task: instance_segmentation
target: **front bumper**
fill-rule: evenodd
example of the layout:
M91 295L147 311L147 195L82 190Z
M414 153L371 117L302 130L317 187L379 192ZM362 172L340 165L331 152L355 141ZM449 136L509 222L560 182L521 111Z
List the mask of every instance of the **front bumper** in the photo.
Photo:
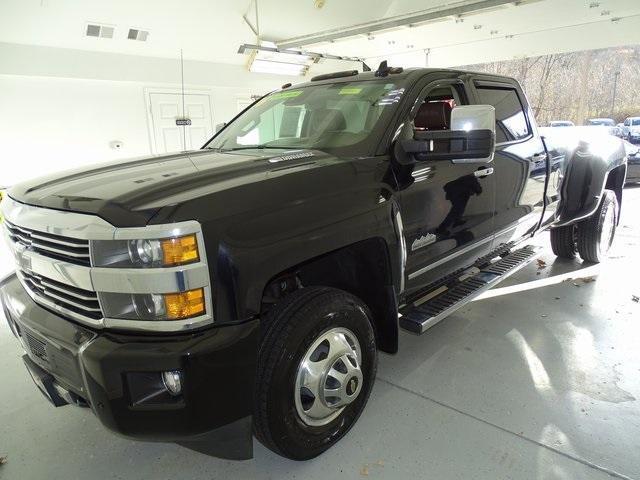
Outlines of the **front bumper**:
M251 423L253 383L259 335L258 320L236 325L214 327L195 333L163 335L135 335L104 331L95 331L78 325L36 304L25 291L16 276L12 275L0 283L0 300L11 329L21 342L31 362L52 376L58 389L70 393L65 399L81 405L86 404L107 428L125 436L150 441L171 441L216 455L215 442L221 443L221 456L229 458L250 458L252 451ZM163 391L160 371L182 370L183 393L176 398Z

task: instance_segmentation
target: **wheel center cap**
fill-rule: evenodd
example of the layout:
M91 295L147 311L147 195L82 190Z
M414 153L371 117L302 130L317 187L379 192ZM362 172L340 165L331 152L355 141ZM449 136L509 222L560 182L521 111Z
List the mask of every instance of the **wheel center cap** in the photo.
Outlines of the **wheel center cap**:
M351 396L357 391L358 385L358 378L354 376L349 380L347 384L346 391L347 395Z

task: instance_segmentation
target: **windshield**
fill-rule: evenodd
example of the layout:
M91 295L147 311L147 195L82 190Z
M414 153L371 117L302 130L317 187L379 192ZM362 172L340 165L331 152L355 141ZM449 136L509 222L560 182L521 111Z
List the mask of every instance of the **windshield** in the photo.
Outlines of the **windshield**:
M263 98L236 119L207 144L205 148L213 148L225 151L254 148L298 148L327 150L337 155L367 155L376 146L380 137L375 131L385 125L405 90L394 83L376 80L317 85L288 89L275 92Z

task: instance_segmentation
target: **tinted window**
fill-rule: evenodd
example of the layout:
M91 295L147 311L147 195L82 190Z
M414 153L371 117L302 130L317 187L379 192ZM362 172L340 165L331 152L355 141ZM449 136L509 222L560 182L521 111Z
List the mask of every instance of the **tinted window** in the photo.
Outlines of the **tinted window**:
M496 142L499 143L517 140L527 137L530 133L523 107L516 90L511 88L489 87L478 87L478 92L480 104L490 105L494 106L496 113Z
M631 125L634 126L640 126L640 119L634 119L633 121L632 119Z

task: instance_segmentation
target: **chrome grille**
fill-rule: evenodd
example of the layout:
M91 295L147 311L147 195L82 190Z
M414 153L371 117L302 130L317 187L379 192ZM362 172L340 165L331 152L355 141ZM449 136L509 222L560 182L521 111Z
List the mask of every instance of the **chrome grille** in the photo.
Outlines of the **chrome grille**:
M96 292L85 290L67 285L36 274L19 271L19 275L22 280L24 285L35 295L35 299L41 299L67 310L91 319L101 319L102 315Z
M67 262L85 266L90 266L89 241L80 239L47 233L18 226L5 220L6 229L10 240L42 255Z

